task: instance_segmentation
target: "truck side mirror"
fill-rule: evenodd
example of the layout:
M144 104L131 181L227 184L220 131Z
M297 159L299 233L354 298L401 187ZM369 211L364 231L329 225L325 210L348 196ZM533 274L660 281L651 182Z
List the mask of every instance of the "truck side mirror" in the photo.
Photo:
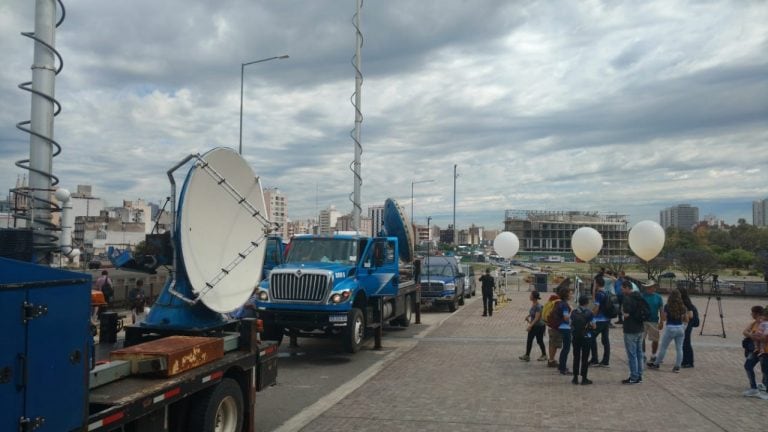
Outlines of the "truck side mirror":
M461 272L460 271L457 275L457 277L463 278L464 276L465 278L465 274Z

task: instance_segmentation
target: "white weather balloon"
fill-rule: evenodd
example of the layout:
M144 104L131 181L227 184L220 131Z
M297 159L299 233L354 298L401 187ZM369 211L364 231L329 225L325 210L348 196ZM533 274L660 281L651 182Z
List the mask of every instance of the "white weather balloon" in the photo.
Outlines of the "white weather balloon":
M511 258L516 255L519 249L519 239L514 233L505 231L497 235L494 241L494 250L500 255L506 258Z
M573 235L571 241L572 249L577 257L583 261L589 261L595 257L600 251L603 245L603 240L601 234L596 230L590 227L583 227L576 230Z
M665 233L663 228L656 222L649 220L645 220L637 223L630 231L628 238L630 248L637 256L646 261L650 261L658 255L664 246L665 240Z

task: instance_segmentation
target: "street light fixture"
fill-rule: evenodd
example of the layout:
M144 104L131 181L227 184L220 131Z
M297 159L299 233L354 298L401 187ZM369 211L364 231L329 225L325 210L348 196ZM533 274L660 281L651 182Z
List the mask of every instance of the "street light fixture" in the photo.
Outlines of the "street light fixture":
M287 55L283 55L281 56L276 56L258 60L245 63L241 63L241 83L240 106L240 117L239 140L239 154L242 155L242 133L243 111L243 92L244 70L246 66L258 63L279 59L286 59L290 57Z
M411 181L411 208L410 219L412 222L412 228L414 236L415 241L417 240L417 236L415 230L415 225L414 220L415 222L414 211L414 184L429 183L434 182L435 181L432 179L427 180Z

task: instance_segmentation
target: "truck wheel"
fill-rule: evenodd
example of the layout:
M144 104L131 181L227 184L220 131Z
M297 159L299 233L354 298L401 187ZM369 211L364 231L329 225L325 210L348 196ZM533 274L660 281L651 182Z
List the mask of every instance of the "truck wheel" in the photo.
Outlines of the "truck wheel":
M397 321L398 324L403 327L409 327L412 318L413 310L413 299L411 296L407 296L405 300L405 312Z
M343 343L345 351L352 353L358 352L363 342L365 331L365 322L361 310L357 308L352 308L350 312L349 312L347 325L343 337Z
M455 299L449 303L448 306L449 312L454 312L458 309L457 300Z
M265 325L264 328L263 336L265 340L277 342L278 346L281 344L284 334L284 329L280 327L273 325Z
M465 302L463 294L459 299L458 303L461 307L462 306L466 303Z
M243 396L240 388L236 381L230 378L224 378L221 383L197 396L190 411L191 415L189 426L193 432L241 432L243 426L244 408Z

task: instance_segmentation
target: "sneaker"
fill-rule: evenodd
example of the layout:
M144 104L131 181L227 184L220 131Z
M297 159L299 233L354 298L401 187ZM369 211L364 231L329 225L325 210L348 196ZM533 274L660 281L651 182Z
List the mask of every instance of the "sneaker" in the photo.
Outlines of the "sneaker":
M543 361L548 360L548 358L546 354L542 355L536 360L539 361Z
M640 381L633 379L631 377L626 379L625 379L620 382L623 384L636 384L640 382Z
M653 355L650 360L651 363L656 363L657 357L654 355Z
M583 378L581 384L582 385L588 385L593 384L593 381L590 380L586 378Z
M759 397L760 393L760 391L756 388L750 388L742 393L743 396L746 397Z
M636 381L638 382L636 383L642 383L643 381L643 379L641 375Z
M695 366L692 364L684 364L680 366L683 368L692 368Z
M647 362L647 367L650 369L658 370L659 369L659 365L655 363L649 362L648 364Z
M763 400L768 400L768 392L762 391L760 391L758 396Z
M758 385L757 383L757 389L764 392L766 391L766 387L763 383L759 383Z
M596 364L596 367L608 368L610 367L609 363L601 363L603 362Z
M559 365L558 361L554 360L549 360L547 364L548 367L558 367Z
M577 377L573 377L571 381L573 383L571 384L578 385L579 383L578 379Z
M566 369L563 369L559 370L559 373L562 375L570 375L570 370Z
M527 362L530 361L530 357L528 355L524 355L519 357L519 360Z
M595 360L589 361L589 366L595 366L599 364L599 362Z
M487 313L483 313L482 315L483 317L487 317Z
M676 366L674 368L673 366L672 372L674 373L678 373L680 372L680 368Z

